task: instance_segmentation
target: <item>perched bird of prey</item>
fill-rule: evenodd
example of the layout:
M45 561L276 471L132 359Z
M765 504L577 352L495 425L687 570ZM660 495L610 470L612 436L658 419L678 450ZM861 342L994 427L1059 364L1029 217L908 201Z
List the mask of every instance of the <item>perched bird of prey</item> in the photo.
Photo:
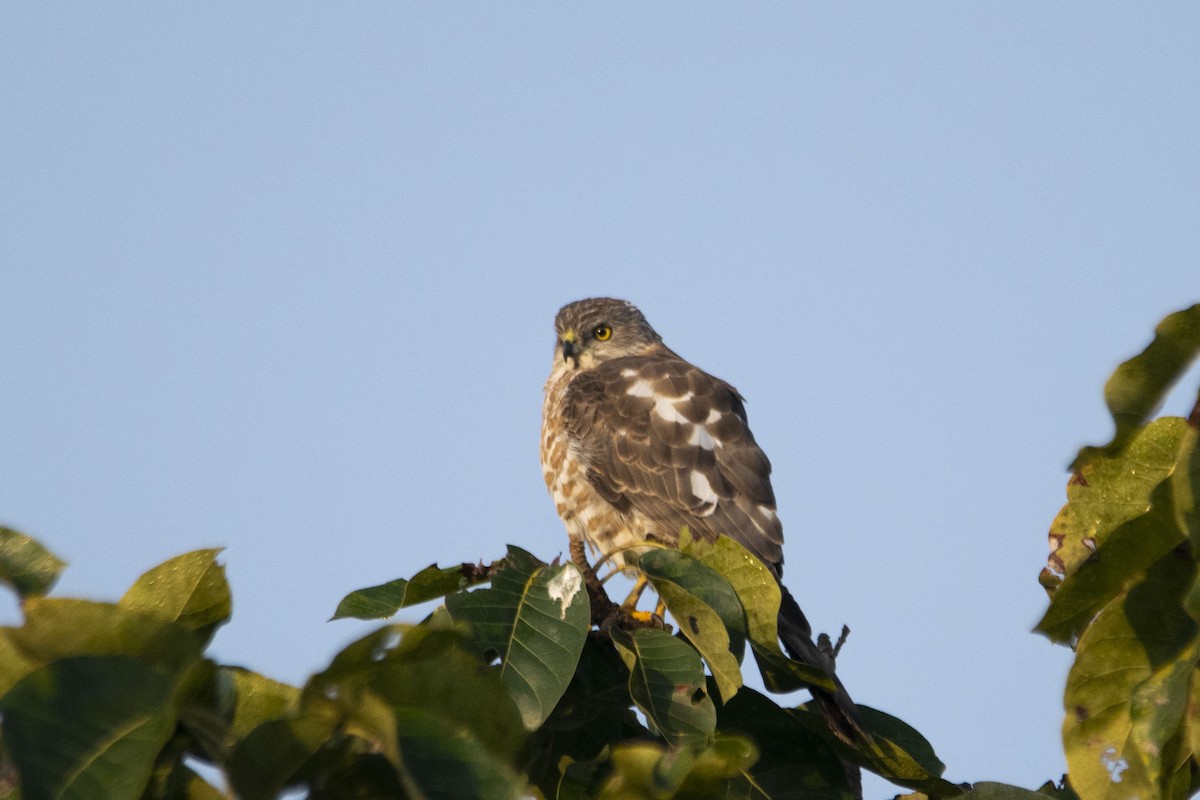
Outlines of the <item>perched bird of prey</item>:
M557 338L552 370L545 386L540 454L544 479L570 536L572 556L588 578L593 591L599 586L584 553L584 542L602 556L649 540L675 546L684 525L696 536L712 539L724 533L759 558L778 580L783 574L783 536L770 479L771 465L749 429L741 395L733 386L704 372L669 349L635 306L624 300L596 298L569 303L558 312L555 322ZM810 626L795 601L781 583L784 599L779 618L780 639L792 657L833 674L832 658L813 644ZM857 729L854 706L840 686L837 696L814 690L814 695L836 733L850 739ZM617 568L625 563L619 551L611 558Z

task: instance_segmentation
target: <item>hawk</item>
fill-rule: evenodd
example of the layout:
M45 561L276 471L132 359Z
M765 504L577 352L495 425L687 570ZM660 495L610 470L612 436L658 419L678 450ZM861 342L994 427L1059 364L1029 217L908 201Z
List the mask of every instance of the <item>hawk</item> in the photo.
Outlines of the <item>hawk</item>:
M624 565L622 550L649 540L675 546L684 525L696 536L712 539L724 533L756 556L780 579L783 565L783 535L770 480L771 464L750 431L741 395L733 386L701 370L670 350L636 307L623 299L595 298L569 303L559 311L554 323L557 336L553 365L545 386L540 453L545 482L569 534L572 555L595 591L599 586L584 553L584 544L619 568ZM810 626L796 602L781 584L784 599L779 618L780 637L792 657L833 674L832 658L812 643ZM837 697L814 689L814 695L837 733L846 739L859 729L853 704L839 685Z

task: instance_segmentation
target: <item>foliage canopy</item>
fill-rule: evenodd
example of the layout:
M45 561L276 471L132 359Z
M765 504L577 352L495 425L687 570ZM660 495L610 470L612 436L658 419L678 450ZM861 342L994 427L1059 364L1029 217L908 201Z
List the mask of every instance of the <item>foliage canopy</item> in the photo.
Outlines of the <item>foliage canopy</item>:
M1200 569L1199 402L1189 418L1149 418L1200 350L1200 304L1167 317L1144 352L1118 367L1105 391L1117 429L1110 444L1082 449L1067 487L1067 503L1051 524L1051 557L1040 579L1051 599L1037 631L1077 652L1065 689L1063 738L1070 774L1060 786L1049 782L1036 792L995 783L950 784L931 745L914 729L882 711L861 707L869 740L848 744L832 734L810 704L789 708L742 684L747 649L771 694L830 684L821 672L788 658L777 641L778 585L760 562L728 538L709 543L683 537L679 550L653 549L629 560L661 597L678 632L652 627L593 626L588 594L575 564L546 563L514 545L492 565L430 566L407 578L349 593L334 618L379 619L432 599L444 601L419 624L386 624L346 647L301 687L290 686L205 656L213 634L232 614L231 592L215 549L189 552L146 571L116 604L47 596L65 564L38 542L14 530L0 527L0 580L22 599L23 624L0 629L0 797L202 800L232 796L256 800L299 786L314 798L693 798L841 798L858 796L860 767L928 797L1031 798L1189 797L1200 787ZM197 761L217 768L228 783L219 790L191 768Z

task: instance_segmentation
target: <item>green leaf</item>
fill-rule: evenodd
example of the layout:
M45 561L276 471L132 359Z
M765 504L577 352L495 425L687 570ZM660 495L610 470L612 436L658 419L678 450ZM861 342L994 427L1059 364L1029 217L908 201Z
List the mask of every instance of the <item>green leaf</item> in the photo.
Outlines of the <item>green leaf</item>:
M1177 657L1155 668L1151 674L1135 688L1130 707L1130 739L1137 743L1136 752L1141 759L1144 772L1150 776L1165 776L1159 783L1168 787L1183 766L1178 750L1183 743L1184 723L1191 685L1200 657L1200 639L1192 638ZM1185 755L1192 756L1189 749Z
M6 694L0 704L3 713L5 746L19 773L23 798L30 799L77 800L139 798L147 783L156 757L174 729L174 715L170 701L174 680L170 673L129 658L116 656L83 656L59 660L26 676Z
M963 793L961 788L941 778L945 768L928 741L917 731L902 720L870 707L859 705L862 725L872 734L872 742L858 744L853 756L862 766L892 782L936 796L953 796ZM814 728L823 724L815 714L808 714Z
M274 800L282 789L297 784L296 775L334 735L335 722L327 714L317 713L265 721L255 728L234 748L226 765L226 772L238 797L248 800Z
M511 759L524 744L525 730L517 707L509 695L498 669L486 667L475 654L464 649L465 635L458 630L389 625L357 641L340 652L326 670L312 677L304 689L305 699L324 698L340 703L352 712L359 711L366 693L397 713L410 707L433 713L449 725L464 730L503 760ZM368 726L378 732L380 722Z
M1095 461L1081 474L1083 482L1094 468L1104 476L1102 485L1087 503L1072 499L1056 520L1050 541L1058 546L1049 563L1066 573L1052 593L1051 604L1036 629L1057 642L1071 643L1105 604L1136 580L1161 556L1186 541L1191 534L1187 528L1195 514L1193 506L1193 463L1196 459L1196 433L1178 418L1157 420L1140 433L1123 456ZM1146 501L1142 499L1147 481L1156 480ZM1080 551L1088 552L1088 558L1080 559ZM1083 523L1069 526L1070 519ZM1119 519L1114 528L1107 524Z
M726 701L734 696L743 684L739 664L745 641L745 613L735 591L719 573L686 553L671 549L655 549L643 554L628 554L625 560L642 570L678 624L681 632L701 654L715 679L720 697Z
M839 799L853 797L853 792L847 782L846 771L824 732L812 730L794 715L752 689L744 688L735 697L718 710L718 728L723 733L739 733L754 741L760 756L745 772L746 780L763 796L771 798L794 798L798 800Z
M1039 792L1001 783L982 781L974 784L970 791L960 796L961 800L1046 800L1047 794Z
M679 542L680 551L698 560L722 576L734 590L745 612L747 634L766 687L773 692L789 692L804 688L818 687L830 692L836 692L836 685L822 669L787 658L781 649L778 638L778 616L782 598L777 580L759 559L728 537L722 536L712 542L693 538L685 531Z
M673 745L701 748L708 744L715 730L716 711L708 692L701 659L694 649L664 631L652 629L639 629L629 632L614 628L611 632L612 639L630 672L630 694L635 703L661 735Z
M27 656L13 640L11 636L12 629L4 628L0 630L0 698L22 678L38 667L41 661Z
M446 605L454 620L469 624L480 652L493 653L501 659L501 675L520 710L527 730L534 730L547 718L565 691L575 670L590 624L590 606L579 569L572 563L556 566L546 565L519 548L510 546L504 566L493 575L491 588L448 596Z
M649 733L638 721L632 709L633 704L629 692L629 672L611 642L596 636L589 636L584 648L575 674L566 692L544 724L532 734L529 749L532 757L525 772L547 797L554 796L561 779L564 759L574 762L589 761L598 757L611 742L649 737Z
M1050 526L1051 556L1042 580L1047 589L1053 591L1092 558L1119 526L1149 512L1151 493L1179 466L1180 448L1188 430L1187 422L1178 418L1163 418L1151 423L1135 435L1121 454L1091 460L1067 484L1067 501Z
M217 677L220 689L220 713L228 721L230 733L235 740L240 740L265 721L297 713L301 691L297 688L274 680L252 671L237 667L221 666L218 670Z
M1114 437L1107 445L1083 447L1071 467L1074 472L1096 458L1117 453L1130 442L1147 419L1160 405L1167 393L1200 352L1200 303L1168 316L1156 328L1155 337L1143 352L1121 364L1105 385L1105 400L1116 426Z
M464 571L464 564L441 569L434 563L409 579L399 579L380 585L356 590L345 596L339 604L332 619L350 618L365 619L381 619L390 617L399 609L442 597L487 580L480 571Z
M201 778L198 774L180 760L173 759L165 764L161 756L143 795L143 800L220 800L228 800L226 795Z
M1180 768L1178 749L1188 733L1179 706L1189 694L1185 684L1195 675L1197 624L1183 609L1180 600L1195 579L1195 563L1169 552L1147 572L1145 579L1109 603L1086 629L1078 642L1076 660L1069 674L1064 701L1067 712L1063 735L1072 786L1085 798L1170 796Z
M34 539L15 530L0 525L0 582L9 586L22 598L45 595L52 588L66 564Z
M126 655L173 672L180 672L200 658L199 644L191 633L159 617L109 604L76 599L30 598L25 605L25 622L21 627L4 629L7 638L27 660L40 663L77 655Z
M1188 537L1192 545L1193 552L1200 552L1200 445L1200 429L1189 425L1181 440L1179 451L1170 479L1176 526Z
M122 607L141 612L175 623L185 629L196 632L202 645L207 644L217 628L227 622L232 612L231 594L223 566L215 560L221 549L208 549L190 552L173 558L151 569L138 578L117 604Z
M543 796L557 800L591 800L601 797L605 786L612 772L612 766L607 756L585 761L566 760L562 766L561 777L554 793L545 792Z
M1150 512L1124 523L1110 535L1091 561L1084 564L1056 590L1046 613L1035 629L1056 642L1071 642L1105 605L1132 582L1136 581L1160 558L1186 540L1176 525L1173 508L1171 482L1165 481L1152 492Z
M656 742L621 743L613 747L610 758L589 762L569 764L557 794L558 798L600 798L604 800L631 800L635 798L672 798L676 800L707 800L711 798L769 798L746 779L747 770L758 755L753 745L742 737L721 736L702 750L667 748Z
M402 783L419 791L413 794L434 800L508 800L522 796L526 785L507 763L499 759L463 728L454 726L430 711L414 707L396 710L398 738L402 762L401 767Z
M529 750L532 755L525 773L546 797L554 797L561 782L564 761L583 762L598 758L611 742L649 738L650 734L636 718L629 690L629 672L611 642L597 633L588 637L570 685L544 724L530 736Z

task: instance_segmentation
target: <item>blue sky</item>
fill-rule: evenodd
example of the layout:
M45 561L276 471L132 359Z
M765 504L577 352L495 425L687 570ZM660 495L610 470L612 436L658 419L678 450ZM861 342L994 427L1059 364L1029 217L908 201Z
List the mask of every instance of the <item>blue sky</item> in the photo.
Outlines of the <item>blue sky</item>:
M1029 633L1045 604L1036 579L1075 448L1110 435L1100 390L1112 367L1144 346L1160 317L1197 300L1200 256L1200 9L1186 4L1024 4L256 4L6 4L0 8L0 326L0 521L34 535L71 562L57 593L115 599L141 571L183 550L224 545L236 611L213 645L216 656L297 683L368 625L324 622L346 591L413 573L428 564L498 558L510 541L548 559L565 550L565 534L544 491L536 456L541 397L559 305L589 294L634 300L673 349L742 390L755 434L772 460L786 538L787 581L820 630L854 629L838 668L857 699L903 717L930 738L955 780L997 779L1032 787L1061 773L1061 689L1070 654ZM1179 393L1165 411L1187 410Z

